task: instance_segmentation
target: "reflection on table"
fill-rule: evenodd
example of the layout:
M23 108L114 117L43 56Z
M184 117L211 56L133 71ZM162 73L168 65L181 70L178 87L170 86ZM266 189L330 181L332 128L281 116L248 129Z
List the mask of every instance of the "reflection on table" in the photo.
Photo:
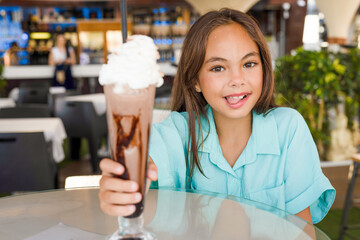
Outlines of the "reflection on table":
M221 195L207 195L207 193L176 191L168 189L151 189L146 196L145 215L145 228L152 232L160 239L272 239L276 240L311 239L302 229L312 229L316 234L316 239L329 239L326 235L316 228L297 217L284 212L262 204L238 198L229 199ZM5 198L0 199L0 230L3 239L24 239L34 236L39 236L55 229L61 228L59 239L66 234L75 229L90 234L88 239L100 239L113 233L117 228L117 218L105 215L100 209L97 188L92 189L64 190L45 192ZM35 239L45 239L43 238L31 238Z
M0 119L0 132L3 133L36 132L44 132L44 137L47 142L52 142L52 149L54 161L58 163L62 161L65 157L63 147L63 141L66 137L66 133L61 119L57 118L20 118L16 119Z

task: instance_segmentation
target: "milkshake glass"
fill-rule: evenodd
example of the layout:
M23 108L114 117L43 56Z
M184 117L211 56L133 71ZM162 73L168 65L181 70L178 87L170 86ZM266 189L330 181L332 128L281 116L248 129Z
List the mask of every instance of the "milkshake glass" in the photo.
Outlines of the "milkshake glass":
M162 84L162 77L158 70L156 62L158 55L157 50L151 38L144 36L135 36L133 41L125 43L114 55L110 56L108 64L103 66L100 72L99 82L103 85L106 99L108 130L109 135L112 159L122 164L126 170L120 178L137 182L139 186L139 191L142 195L142 201L136 205L136 210L132 215L124 217L118 217L119 224L119 228L111 237L111 239L141 239L145 240L150 239L156 239L154 235L144 230L143 225L144 196L146 189L146 178L148 158L148 150L151 125L152 113L155 95L155 88Z

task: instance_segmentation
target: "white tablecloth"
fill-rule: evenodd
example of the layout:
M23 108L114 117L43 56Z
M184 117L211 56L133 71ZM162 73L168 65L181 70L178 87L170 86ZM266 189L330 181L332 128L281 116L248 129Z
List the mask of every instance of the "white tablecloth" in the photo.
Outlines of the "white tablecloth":
M72 96L65 97L65 100L68 101L88 102L92 102L92 103L97 114L100 115L105 114L106 110L106 103L105 96L103 93L99 93L97 94L86 94L82 95Z
M16 107L14 106L16 105L14 100L10 98L0 98L0 108L12 107Z
M63 124L60 118L22 118L20 119L0 119L0 132L4 133L9 132L44 132L44 136L46 141L52 141L52 145L53 155L54 161L58 163L62 161L65 157L63 147L63 140L67 137L65 129Z

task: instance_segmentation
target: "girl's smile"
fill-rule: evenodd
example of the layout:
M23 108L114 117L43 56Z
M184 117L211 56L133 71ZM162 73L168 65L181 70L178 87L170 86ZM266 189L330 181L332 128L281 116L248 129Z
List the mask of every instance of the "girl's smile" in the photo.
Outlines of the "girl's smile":
M242 107L246 102L249 98L251 94L252 93L247 92L243 92L239 94L232 94L224 97L224 98L229 106L230 107L234 109L236 109Z

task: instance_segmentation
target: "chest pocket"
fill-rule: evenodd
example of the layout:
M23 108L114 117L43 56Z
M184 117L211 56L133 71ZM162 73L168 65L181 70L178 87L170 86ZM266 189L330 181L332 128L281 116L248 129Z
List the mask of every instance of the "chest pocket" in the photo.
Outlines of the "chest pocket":
M275 187L264 189L254 192L252 192L245 194L246 198L255 201L274 207L284 210L285 210L285 199L284 186L284 182L280 185Z

